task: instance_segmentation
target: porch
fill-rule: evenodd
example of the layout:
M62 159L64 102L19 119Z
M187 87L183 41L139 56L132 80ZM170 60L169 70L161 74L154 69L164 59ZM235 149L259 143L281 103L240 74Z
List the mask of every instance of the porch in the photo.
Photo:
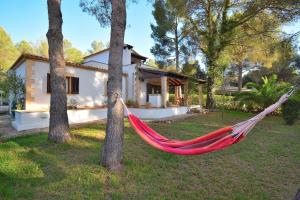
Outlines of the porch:
M134 85L135 85L135 101L137 105L150 105L150 107L161 108L173 107L184 106L188 106L191 104L189 96L189 83L191 82L196 83L198 92L198 104L201 108L203 96L202 91L202 87L205 82L204 80L191 78L191 77L175 72L170 72L162 70L147 66L142 64L141 66L137 67ZM175 98L169 98L172 94Z

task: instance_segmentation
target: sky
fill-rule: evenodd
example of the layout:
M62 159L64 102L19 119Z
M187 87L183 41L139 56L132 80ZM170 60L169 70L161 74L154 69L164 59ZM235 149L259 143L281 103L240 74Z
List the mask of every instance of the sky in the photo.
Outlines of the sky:
M47 0L0 0L0 24L12 38L13 42L18 42L24 39L31 42L35 42L43 38L46 38L46 33L48 29ZM100 40L104 42L104 44L109 41L110 33L110 28L101 28L95 17L83 12L79 5L79 0L62 0L63 28L63 33L64 37L72 42L73 46L85 52L90 48L92 40ZM127 24L125 36L125 43L133 45L135 50L145 56L149 57L153 57L150 52L150 49L153 45L153 41L151 37L151 32L150 23L153 22L152 11L152 5L146 0L139 0L138 3L131 3L128 5L127 16Z
M47 0L0 0L0 24L12 38L13 42L18 42L25 39L26 40L34 43L44 38L48 28L47 4ZM92 41L96 40L100 40L105 43L109 41L110 33L110 28L101 28L95 17L83 12L79 5L79 0L62 0L63 30L64 37L72 42L73 46L85 52L89 49ZM135 50L141 54L150 58L153 58L150 52L150 48L154 45L151 35L150 23L154 22L152 15L152 5L146 0L138 0L138 3L129 3L127 11L127 24L125 36L125 43L133 45ZM300 21L284 26L283 30L289 33L300 31Z

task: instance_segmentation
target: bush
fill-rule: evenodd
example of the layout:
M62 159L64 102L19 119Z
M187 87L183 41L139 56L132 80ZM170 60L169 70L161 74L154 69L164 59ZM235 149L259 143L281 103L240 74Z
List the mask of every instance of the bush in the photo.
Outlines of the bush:
M130 108L133 107L134 107L135 103L134 101L129 99L129 100L126 101L126 106Z
M300 95L296 96L294 96L289 98L282 106L282 110L283 118L288 125L293 125L298 118L299 117L300 103Z
M150 102L146 102L145 107L147 109L151 109L152 108L152 104Z
M254 83L247 83L248 87L252 88L252 91L248 92L242 92L236 95L235 99L239 104L242 107L247 111L258 111L258 112L263 110L277 101L281 96L282 95L290 89L290 85L288 83L278 82L277 76L275 75L274 75L270 78L264 77L263 80L263 84L261 85Z

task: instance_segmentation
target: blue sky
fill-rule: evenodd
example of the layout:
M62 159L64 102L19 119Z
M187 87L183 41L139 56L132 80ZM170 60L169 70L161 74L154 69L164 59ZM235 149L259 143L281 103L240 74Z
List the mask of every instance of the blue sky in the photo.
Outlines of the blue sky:
M28 41L35 42L45 37L48 27L47 5L46 0L2 0L0 8L0 24L10 35L13 41L17 42L25 38ZM110 35L110 28L101 28L96 18L85 13L84 14L79 6L79 0L62 0L63 26L63 31L64 37L70 40L75 47L85 52L90 48L90 45L93 40L100 40L106 43L109 39ZM147 1L143 0L139 0L138 4L130 3L127 12L127 24L125 40L126 43L132 44L137 51L146 56L151 57L150 49L153 44L153 41L150 36L151 32L150 23L153 19L152 14L152 5Z
M45 37L48 28L47 7L47 0L2 0L0 8L0 24L10 35L15 43L24 39L28 41L35 42ZM64 22L63 27L63 31L64 37L70 40L76 48L78 48L84 52L88 50L92 41L95 40L100 40L106 43L109 39L110 33L110 28L101 28L95 17L91 16L86 13L83 13L79 5L79 0L62 0L62 6L63 18ZM125 37L125 42L134 46L135 49L142 54L148 57L153 57L150 52L150 49L153 44L153 40L150 36L151 32L150 23L153 22L152 11L152 6L147 0L139 0L137 4L130 4L127 11L127 27ZM297 22L284 27L284 30L290 33L300 31L300 21Z

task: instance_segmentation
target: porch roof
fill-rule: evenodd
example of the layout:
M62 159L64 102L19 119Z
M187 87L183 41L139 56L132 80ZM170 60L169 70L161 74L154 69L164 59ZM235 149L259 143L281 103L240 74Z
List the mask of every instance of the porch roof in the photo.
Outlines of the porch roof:
M200 84L202 84L206 83L206 81L201 79L196 79L184 74L176 72L161 70L162 69L146 68L140 67L139 70L141 73L141 78L146 79L161 78L159 77L165 76L169 77L171 81L171 83L174 83L174 85L178 85L182 84L182 82L177 80L191 80L196 82Z

